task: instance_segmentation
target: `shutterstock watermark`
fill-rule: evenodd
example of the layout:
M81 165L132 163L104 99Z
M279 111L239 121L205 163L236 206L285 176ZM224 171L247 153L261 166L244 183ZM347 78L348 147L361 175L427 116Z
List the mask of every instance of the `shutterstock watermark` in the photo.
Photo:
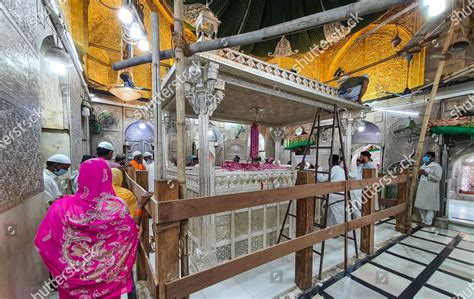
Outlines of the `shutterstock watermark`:
M9 131L4 134L0 139L0 149L6 149L9 145L13 143L15 139L21 137L23 133L24 133L29 129L36 123L40 121L41 117L39 110L33 110L33 113L26 119L20 121Z
M472 298L474 294L474 282L472 282L467 285L467 287L460 293L454 293L455 297L455 298L459 299L463 299Z
M466 115L467 111L471 110L474 106L474 95L469 95L468 98L468 100L460 106L454 105L454 107L452 111L451 109L450 115L456 119L457 119L463 116L464 115Z
M314 44L306 54L301 59L297 59L295 64L293 65L293 69L300 73L304 67L308 65L325 52L330 47L338 42L347 36L352 30L355 27L362 21L365 20L356 13L354 16L351 12L351 18L347 22L347 26L342 25L342 28L335 27L333 32L330 35L330 41L322 39L318 44Z
M42 299L49 298L49 296L54 290L54 289L65 284L69 278L71 278L76 273L83 270L87 265L97 254L95 254L88 249L87 248L87 252L83 256L83 262L77 261L68 265L60 274L53 278L51 278L43 283L42 287L35 293L29 293L33 299Z

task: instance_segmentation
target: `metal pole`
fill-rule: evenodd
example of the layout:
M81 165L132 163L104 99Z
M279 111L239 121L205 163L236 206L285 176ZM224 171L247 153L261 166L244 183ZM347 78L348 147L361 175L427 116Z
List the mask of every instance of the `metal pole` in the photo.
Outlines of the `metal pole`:
M412 3L414 0L365 0L354 3L304 17L258 30L242 34L207 41L199 42L190 45L190 49L193 54L202 52L251 44L273 39L286 35L287 36L296 33L306 31L313 28L319 27L325 24L337 21L347 20L356 16L362 16L386 10L396 5ZM146 55L122 61L113 64L113 69L118 70L150 62L152 57ZM160 58L164 60L173 57L172 49L160 52ZM177 5L175 1L175 14L177 13L176 8ZM176 32L176 20L175 22L175 33ZM183 29L181 23L179 28Z
M154 114L155 128L154 133L155 137L154 146L154 161L155 165L154 172L154 176L155 180L161 180L165 178L163 154L162 113L160 95L160 56L159 58L160 50L159 25L158 14L153 11L151 15L152 35L152 94L154 106Z

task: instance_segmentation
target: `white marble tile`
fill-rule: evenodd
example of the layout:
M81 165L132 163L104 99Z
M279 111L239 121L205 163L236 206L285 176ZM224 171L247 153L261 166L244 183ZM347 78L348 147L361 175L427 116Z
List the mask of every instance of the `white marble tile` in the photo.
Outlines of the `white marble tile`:
M235 299L243 299L252 298L252 295L249 293L232 278L219 283L199 291L197 295L201 294L205 297L203 298L212 299L230 298Z
M366 264L351 274L373 285L378 288L383 290L395 296L399 296L408 286L411 282L411 281L389 272L370 264Z
M416 278L425 268L424 266L414 263L387 253L383 253L372 260L374 262L381 265L411 277Z
M457 231L452 230L448 229L444 229L435 227L429 227L425 228L424 228L420 231L431 232L446 235L450 237L454 237L458 235L460 233Z
M447 296L441 293L437 292L436 291L426 287L422 287L418 293L412 298L417 299L427 299L425 298L434 299L438 299L449 298L449 296Z
M451 253L449 256L449 257L457 259L463 261L468 261L466 262L474 263L474 253L464 250L455 248Z
M424 238L431 241L440 242L446 244L450 243L451 242L453 238L451 237L447 237L436 234L436 231L434 231L434 233L427 232L420 230L413 234L415 236L419 237Z
M468 226L449 223L448 227L450 230L454 230L454 231L466 233L470 235L469 238L474 241L472 238L474 235L474 227L470 227Z
M447 259L441 264L440 269L441 269L448 272L473 280L474 278L474 266L469 265L465 263L461 263L450 259Z
M456 247L472 251L474 251L474 243L465 241L461 241Z
M436 256L435 254L428 253L417 249L406 246L402 244L397 244L388 249L388 251L389 251L397 254L411 259L417 261L427 264L431 263L432 261Z
M469 283L469 282L460 279L444 273L436 271L430 278L427 283L431 285L451 293L456 294L460 293L468 287Z
M378 293L347 277L344 277L326 289L324 291L331 296L335 298L345 298L350 299L367 298L376 299L381 298L385 298L384 296Z
M405 244L413 246L433 252L438 253L442 251L446 246L429 241L424 240L415 238L413 237L407 237L400 242L401 244Z

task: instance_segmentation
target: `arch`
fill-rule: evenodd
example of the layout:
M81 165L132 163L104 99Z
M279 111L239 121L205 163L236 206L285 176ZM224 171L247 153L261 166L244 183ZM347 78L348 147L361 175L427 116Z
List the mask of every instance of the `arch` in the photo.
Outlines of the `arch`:
M149 122L142 120L138 120L133 122L126 128L125 133L125 143L128 147L130 153L137 150L143 153L147 151L152 152L153 150L154 136L154 132L153 125Z
M352 140L352 144L381 144L382 142L382 135L381 131L379 127L373 123L364 120L363 124L358 127L356 133L353 135Z

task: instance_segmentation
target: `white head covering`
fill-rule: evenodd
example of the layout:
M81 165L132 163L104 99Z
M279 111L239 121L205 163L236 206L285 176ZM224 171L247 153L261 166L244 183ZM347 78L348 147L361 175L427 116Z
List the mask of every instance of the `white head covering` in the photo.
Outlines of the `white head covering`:
M363 74L362 77L370 78L369 77L369 75L367 74Z
M47 161L49 162L53 162L63 164L71 164L71 160L66 155L60 154L57 154L50 156Z
M147 151L148 152L146 152L142 155L145 157L152 157L152 153L151 153Z
M135 157L143 154L139 151L134 151L132 154L133 157Z
M111 143L103 141L104 142L100 142L98 146L98 147L106 149L112 151L114 151L113 145Z

